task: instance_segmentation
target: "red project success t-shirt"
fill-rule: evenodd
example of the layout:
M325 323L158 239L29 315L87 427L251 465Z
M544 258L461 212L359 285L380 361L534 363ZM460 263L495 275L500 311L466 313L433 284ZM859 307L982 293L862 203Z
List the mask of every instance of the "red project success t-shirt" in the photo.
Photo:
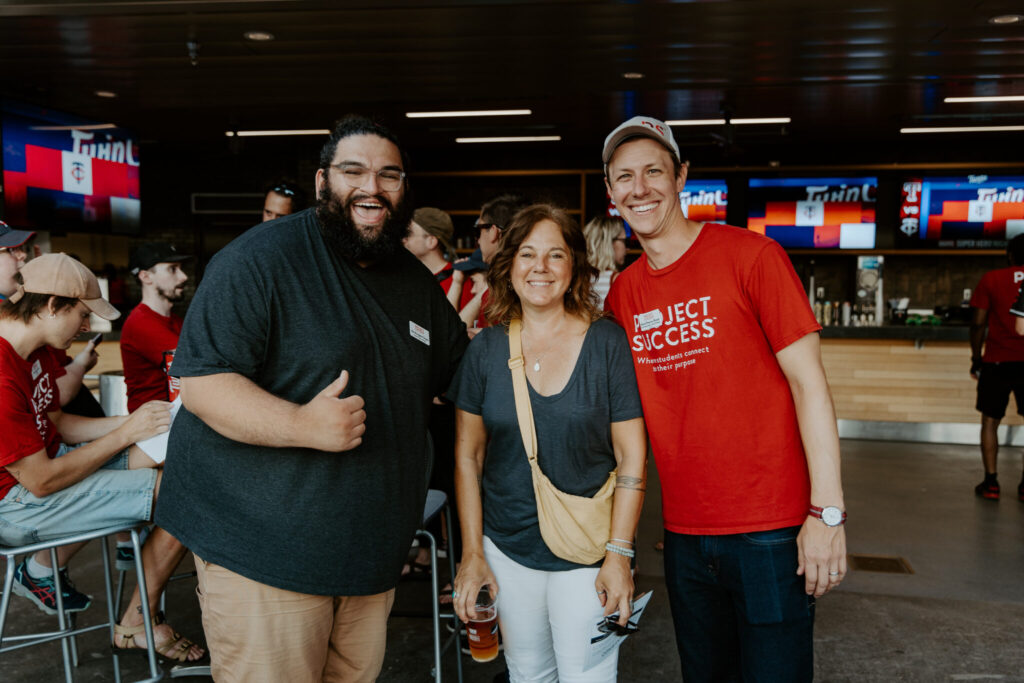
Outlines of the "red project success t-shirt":
M4 497L18 481L7 471L6 466L44 449L51 458L56 454L61 442L60 435L47 413L59 410L60 404L56 378L64 372L54 360L54 356L43 347L30 354L27 360L21 358L5 339L0 338L0 446L0 498Z
M1019 290L1024 279L1024 267L1008 267L984 273L970 301L972 307L988 310L988 332L984 346L983 362L990 363L1024 361L1024 337L1017 335L1014 328L1015 317L1009 311L1016 301Z
M605 304L629 336L646 423L662 486L664 525L670 532L690 534L732 534L794 526L805 522L809 504L809 477L790 388L774 354L820 328L787 255L775 241L744 229L706 223L693 244L676 262L660 270L652 269L644 254L614 281Z
M133 412L141 405L152 400L174 401L180 390L179 380L168 373L182 328L182 319L176 315L162 316L143 303L139 303L127 318L121 332L120 346L127 393L127 404L129 412Z

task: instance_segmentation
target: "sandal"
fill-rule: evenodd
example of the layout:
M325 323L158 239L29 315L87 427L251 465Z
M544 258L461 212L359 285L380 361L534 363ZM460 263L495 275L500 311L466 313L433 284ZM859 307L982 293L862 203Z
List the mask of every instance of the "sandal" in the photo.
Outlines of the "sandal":
M400 577L404 580L428 580L431 575L431 565L428 563L419 563L414 560L406 564ZM408 567L408 571L404 570Z
M448 606L452 605L454 601L452 593L453 593L453 586L449 581L441 591L440 590L438 601L439 605L444 606Z
M195 643L172 630L172 635L161 643L154 632L155 650L158 656L181 663L191 663L199 660L189 660L188 655ZM136 636L145 633L145 624L130 627L114 624L115 643L120 638L120 645L111 644L110 648L115 655L134 654L148 656L148 648L139 645L135 640ZM152 622L155 627L165 623L163 612L159 611L153 617Z

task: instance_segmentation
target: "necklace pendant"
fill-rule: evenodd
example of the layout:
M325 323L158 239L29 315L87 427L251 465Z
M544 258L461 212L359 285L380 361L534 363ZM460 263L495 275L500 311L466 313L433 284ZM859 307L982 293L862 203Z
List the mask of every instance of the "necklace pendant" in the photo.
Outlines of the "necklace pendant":
M540 372L540 362L538 359L534 364L532 369L536 372Z

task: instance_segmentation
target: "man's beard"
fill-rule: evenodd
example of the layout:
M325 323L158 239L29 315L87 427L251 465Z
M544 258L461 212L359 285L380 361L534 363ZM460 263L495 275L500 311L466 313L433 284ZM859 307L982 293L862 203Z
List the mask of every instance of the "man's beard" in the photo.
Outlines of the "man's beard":
M363 193L353 193L344 203L336 196L329 182L319 192L316 213L325 239L340 255L358 262L385 260L404 248L403 241L407 234L412 215L411 205L404 196L395 206L382 193L374 196ZM367 234L359 230L352 219L352 207L356 202L372 198L384 206L388 214L380 228L374 234Z
M158 286L157 289L159 296L172 303L176 303L182 301L184 298L184 289L173 288L167 289Z

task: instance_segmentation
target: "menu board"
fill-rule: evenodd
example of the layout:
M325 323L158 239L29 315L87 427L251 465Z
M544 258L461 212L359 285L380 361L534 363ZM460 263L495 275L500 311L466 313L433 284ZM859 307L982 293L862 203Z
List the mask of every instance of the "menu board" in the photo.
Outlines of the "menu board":
M900 231L905 245L909 241L921 245L960 248L1003 248L1008 240L1024 232L1024 176L991 176L979 174L963 177L932 177L908 178L903 182L900 213Z
M876 176L856 178L754 178L749 180L747 197L748 207L748 229L765 235L778 241L782 246L796 248L871 249L875 247L876 229L876 199L878 183Z

